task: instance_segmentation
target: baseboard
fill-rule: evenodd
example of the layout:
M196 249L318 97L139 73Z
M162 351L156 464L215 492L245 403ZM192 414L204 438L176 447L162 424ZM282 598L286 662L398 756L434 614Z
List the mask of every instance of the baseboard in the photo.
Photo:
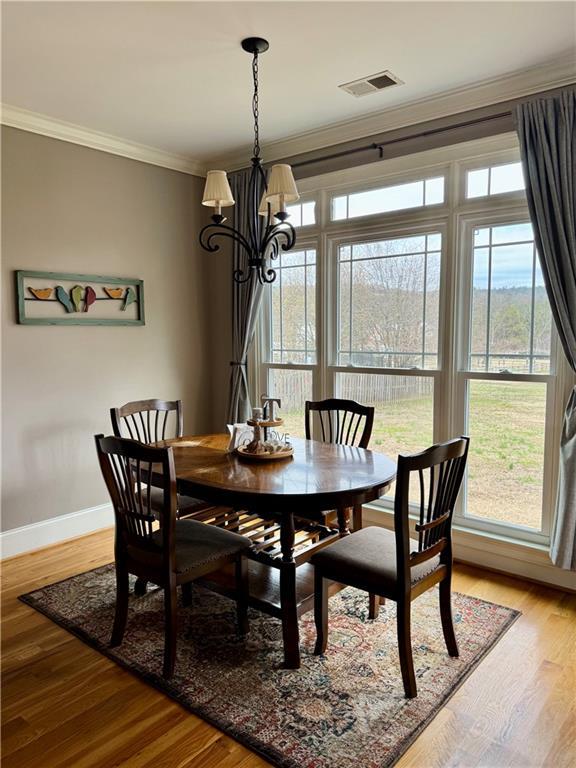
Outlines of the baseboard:
M108 503L78 511L6 531L0 533L0 558L4 559L28 552L112 526L114 522L114 518L112 505Z
M541 546L508 541L485 534L469 531L453 530L454 559L460 562L473 565L510 576L516 577L572 592L576 592L576 573L556 567L551 561L547 549ZM366 507L363 514L364 525L376 525L392 529L393 525L392 515L386 513L382 510Z

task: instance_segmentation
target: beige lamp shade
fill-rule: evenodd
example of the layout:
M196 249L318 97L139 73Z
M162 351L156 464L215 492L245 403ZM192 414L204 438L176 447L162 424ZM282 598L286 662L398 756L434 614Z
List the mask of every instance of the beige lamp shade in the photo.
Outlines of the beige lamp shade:
M268 212L268 203L271 202L271 215L273 216L277 213L279 208L277 199L269 201L266 199L267 193L264 193L261 200L258 212L260 216L267 216Z
M202 202L203 205L218 208L231 206L235 203L227 177L226 172L218 170L208 171L207 175Z
M277 164L272 166L266 194L265 193L266 200L272 204L273 209L280 210L283 208L283 204L298 201L299 195L290 165L286 164Z

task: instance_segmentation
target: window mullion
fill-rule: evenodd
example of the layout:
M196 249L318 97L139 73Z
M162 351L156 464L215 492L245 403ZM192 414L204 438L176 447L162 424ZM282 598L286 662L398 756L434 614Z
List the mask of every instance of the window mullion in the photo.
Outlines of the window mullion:
M428 243L428 236L426 236L424 258L423 294L422 326L422 349L421 368L425 369L426 336L426 313L427 291L427 275Z
M530 324L529 363L529 370L531 374L533 372L534 356L534 337L535 315L535 298L536 276L536 247L534 242L532 249L533 250L532 269L532 280L531 303L531 307L530 316L531 320Z

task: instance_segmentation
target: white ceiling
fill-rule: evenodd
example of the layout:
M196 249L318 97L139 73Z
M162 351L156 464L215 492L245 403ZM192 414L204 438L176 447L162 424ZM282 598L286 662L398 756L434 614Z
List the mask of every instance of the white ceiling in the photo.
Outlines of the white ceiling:
M261 58L261 133L265 143L430 97L440 93L549 62L575 47L576 6L571 2L154 2L3 2L2 39L2 102L169 152L190 156L202 161L241 149L251 142L251 82L250 57L240 49L240 39L253 34L268 38L272 47ZM407 83L358 100L336 88L339 84L387 69Z

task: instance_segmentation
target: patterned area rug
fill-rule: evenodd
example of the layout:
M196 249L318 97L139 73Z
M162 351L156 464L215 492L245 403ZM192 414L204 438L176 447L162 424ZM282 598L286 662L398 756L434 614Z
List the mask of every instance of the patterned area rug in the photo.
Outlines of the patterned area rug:
M328 653L323 657L313 657L315 634L312 612L301 619L302 669L284 671L280 621L250 610L250 635L243 641L236 636L234 603L200 587L194 587L192 608L180 607L178 653L175 677L168 683L161 678L163 642L163 593L155 588L142 598L132 598L128 626L122 647L112 650L107 647L113 619L115 586L113 566L105 566L22 596L22 600L240 742L282 768L386 768L393 765L520 614L514 610L457 593L453 595L454 616L461 657L449 658L443 640L435 588L413 602L412 633L418 697L409 701L404 698L396 641L395 604L388 600L375 623L367 618L367 595L349 587L330 599L330 624Z

